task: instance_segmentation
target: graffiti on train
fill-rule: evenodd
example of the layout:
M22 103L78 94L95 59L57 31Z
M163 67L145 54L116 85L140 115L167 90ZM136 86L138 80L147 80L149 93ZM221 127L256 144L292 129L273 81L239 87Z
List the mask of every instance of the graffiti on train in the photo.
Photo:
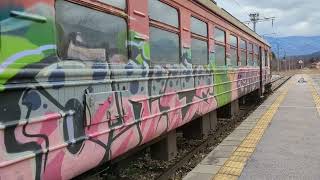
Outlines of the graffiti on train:
M82 173L100 164L117 157L133 148L145 143L217 108L247 93L259 88L259 80L252 77L259 77L259 71L250 71L246 68L230 72L226 69L218 69L211 64L203 66L190 64L191 54L190 49L182 49L181 64L151 65L150 48L148 40L134 38L127 40L122 37L128 37L119 32L118 41L124 41L130 51L129 56L127 60L119 54L112 55L115 64L96 61L85 61L84 58L106 58L104 51L83 46L79 34L74 33L70 35L66 52L62 52L75 59L62 60L57 55L56 31L54 7L54 0L32 0L28 1L15 0L0 2L1 47L0 66L0 179L69 179ZM144 36L136 32L130 30L129 37ZM88 56L82 57L82 51L90 52Z

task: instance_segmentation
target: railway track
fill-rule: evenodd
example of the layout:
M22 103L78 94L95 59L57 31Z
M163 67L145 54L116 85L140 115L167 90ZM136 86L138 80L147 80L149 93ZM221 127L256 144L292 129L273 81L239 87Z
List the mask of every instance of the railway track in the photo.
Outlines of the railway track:
M272 91L274 91L281 87L284 83L288 81L292 76L281 76L281 77L276 79L272 81L271 80L272 88L271 86Z
M159 180L176 179L180 179L182 176L175 177L178 170L182 168L192 160L194 156L202 152L210 147L213 147L217 145L222 142L222 140L226 137L253 111L273 92L279 88L292 77L290 76L283 76L272 80L271 93L269 92L263 99L257 103L252 103L254 104L244 106L241 110L239 115L231 119L225 120L223 124L219 126L217 130L211 133L208 138L202 141L194 147L193 146L192 150L186 153L167 168L161 171L154 179ZM117 165L111 165L111 167L103 168L99 170L94 173L88 173L91 174L87 176L83 176L79 179L91 180L104 179L108 179L108 172L114 173L114 171L119 171ZM129 179L127 178L121 178L118 177L110 179Z

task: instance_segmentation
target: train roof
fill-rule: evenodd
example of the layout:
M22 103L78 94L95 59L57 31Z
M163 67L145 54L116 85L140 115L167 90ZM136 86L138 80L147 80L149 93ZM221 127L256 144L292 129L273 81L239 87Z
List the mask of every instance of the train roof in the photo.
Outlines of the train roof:
M219 7L211 0L195 0L206 7L212 11L216 14L242 30L255 38L270 47L271 47L269 43L263 38L251 29L245 25L240 21L236 18L223 9Z

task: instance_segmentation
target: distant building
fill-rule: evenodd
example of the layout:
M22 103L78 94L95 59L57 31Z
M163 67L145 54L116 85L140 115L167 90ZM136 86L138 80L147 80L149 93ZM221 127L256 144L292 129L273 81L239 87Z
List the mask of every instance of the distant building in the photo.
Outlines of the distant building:
M320 62L318 61L319 62L314 62L311 64L311 68L313 68L320 69Z

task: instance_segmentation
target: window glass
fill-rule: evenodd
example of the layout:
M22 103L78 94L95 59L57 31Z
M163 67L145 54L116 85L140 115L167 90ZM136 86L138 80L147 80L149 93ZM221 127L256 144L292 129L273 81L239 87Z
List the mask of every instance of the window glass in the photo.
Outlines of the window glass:
M225 43L225 31L221 30L217 28L215 28L214 37L215 40L221 42Z
M241 51L240 59L241 61L241 66L246 66L247 64L247 58L246 51Z
M237 37L232 35L230 37L230 45L235 46L233 47L238 47L238 43L237 45L238 42Z
M259 54L259 48L256 44L254 47L254 52L255 54Z
M248 64L249 66L253 66L254 65L253 58L253 54L249 54L248 57Z
M248 45L248 51L251 52L253 51L253 45L254 44L250 43Z
M254 45L254 55L255 53L254 58L254 66L260 66L260 53L259 46L258 45Z
M150 27L150 41L151 61L154 63L163 63L161 64L170 63L179 63L180 52L179 43L179 37L177 34L162 30L158 29L159 28Z
M179 27L178 15L178 11L174 8L166 4L161 2L158 0L149 0L149 15L151 19L162 22L175 27Z
M258 58L257 65L258 66L260 67L260 64L261 62Z
M192 17L191 18L191 32L199 35L206 36L207 36L207 24L204 22L196 18Z
M208 56L208 45L206 41L204 41L192 38L191 47L191 53L192 61L191 59L192 64L207 64Z
M262 66L265 66L265 52L266 51L262 50L262 57L261 62L262 60Z
M226 53L225 46L220 45L216 44L215 47L215 54L216 66L225 66Z
M245 41L241 39L240 43L240 47L241 49L245 49L246 50L247 49L247 45L246 41Z
M241 51L240 56L241 66L246 66L247 64L247 51L246 53L247 47L247 42L245 40L241 39L240 41L240 45Z
M258 58L257 65L260 66L261 62L260 56L258 56Z
M128 55L126 46L127 34L127 26L126 21L122 18L83 7L63 0L58 0L56 3L56 17L58 37L58 55L65 59L90 60L97 60L108 61L109 63L126 64L128 60L127 55Z
M231 64L229 65L235 66L239 65L238 64L237 49L231 48L230 54L231 54L230 60L231 58Z
M265 51L265 66L268 66L269 56L268 55L268 51Z
M113 6L117 7L121 9L125 9L126 7L126 0L97 0L99 1Z
M259 59L259 56L260 55L256 54L254 56L254 66L259 66L259 61L260 63Z

